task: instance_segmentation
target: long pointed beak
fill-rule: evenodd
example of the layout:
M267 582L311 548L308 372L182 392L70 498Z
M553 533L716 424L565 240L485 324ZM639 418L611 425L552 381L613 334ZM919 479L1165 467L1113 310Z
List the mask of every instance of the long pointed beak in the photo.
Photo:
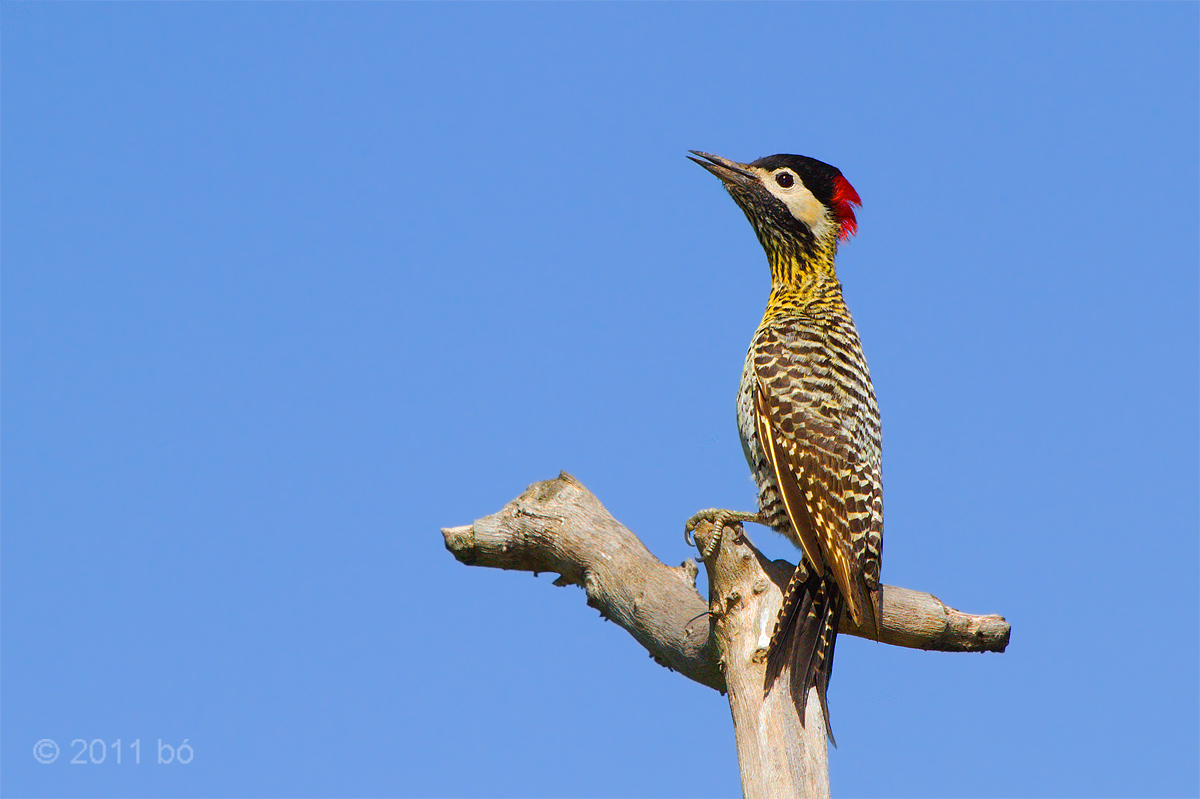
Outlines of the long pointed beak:
M745 185L759 182L759 178L756 174L749 170L748 166L722 157L696 150L688 150L693 154L701 158L687 157L692 161L700 165L727 184L738 184Z

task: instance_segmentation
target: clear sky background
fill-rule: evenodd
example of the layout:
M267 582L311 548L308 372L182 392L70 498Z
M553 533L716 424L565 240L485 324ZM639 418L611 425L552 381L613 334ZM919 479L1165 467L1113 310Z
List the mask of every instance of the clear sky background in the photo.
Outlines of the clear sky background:
M439 530L495 512L532 482L571 471L669 565L687 558L682 522L700 507L753 508L754 490L736 436L733 404L745 350L767 298L768 269L750 227L715 179L683 157L693 147L745 161L780 151L811 155L839 166L863 197L860 235L843 248L838 265L876 383L884 421L885 582L932 592L965 611L1004 613L1014 629L1005 655L930 654L842 638L832 685L832 790L842 796L1196 796L1198 785L1198 96L1200 8L1195 4L3 4L3 319L2 784L4 796L732 796L740 787L726 699L655 665L628 635L543 577L463 567L445 551ZM79 739L106 741L106 762L73 766ZM191 746L191 763L155 764L158 740ZM788 544L760 527L749 532L771 556L796 557ZM61 745L59 761L39 765L32 749L43 738Z

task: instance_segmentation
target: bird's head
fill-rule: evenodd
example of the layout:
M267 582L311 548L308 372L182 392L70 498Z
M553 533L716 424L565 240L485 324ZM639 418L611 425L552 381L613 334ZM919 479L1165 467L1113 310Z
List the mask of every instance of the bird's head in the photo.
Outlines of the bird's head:
M744 164L693 149L691 159L718 177L749 219L770 259L791 258L818 268L827 265L830 270L838 243L847 239L858 230L854 207L862 204L859 195L836 167L806 156L783 154L768 156L748 164Z

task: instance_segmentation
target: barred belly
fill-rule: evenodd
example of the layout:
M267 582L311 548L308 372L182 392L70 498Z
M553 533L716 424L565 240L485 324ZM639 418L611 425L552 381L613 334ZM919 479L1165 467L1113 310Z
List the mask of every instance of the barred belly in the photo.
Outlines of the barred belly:
M747 354L739 390L737 406L737 423L743 451L758 489L758 505L765 524L786 537L800 548L800 542L789 520L779 492L775 477L768 463L758 438L754 416L754 393L757 389L752 348Z

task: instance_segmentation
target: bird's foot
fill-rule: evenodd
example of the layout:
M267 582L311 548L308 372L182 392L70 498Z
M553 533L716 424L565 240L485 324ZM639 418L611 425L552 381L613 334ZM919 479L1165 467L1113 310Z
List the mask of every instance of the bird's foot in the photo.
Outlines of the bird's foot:
M761 523L761 515L757 513L752 513L718 509L706 509L695 514L685 523L685 540L689 546L693 546L692 534L702 522L709 521L712 525L714 534L710 539L701 554L703 560L707 561L719 544L724 528L731 524L739 524L747 521Z

